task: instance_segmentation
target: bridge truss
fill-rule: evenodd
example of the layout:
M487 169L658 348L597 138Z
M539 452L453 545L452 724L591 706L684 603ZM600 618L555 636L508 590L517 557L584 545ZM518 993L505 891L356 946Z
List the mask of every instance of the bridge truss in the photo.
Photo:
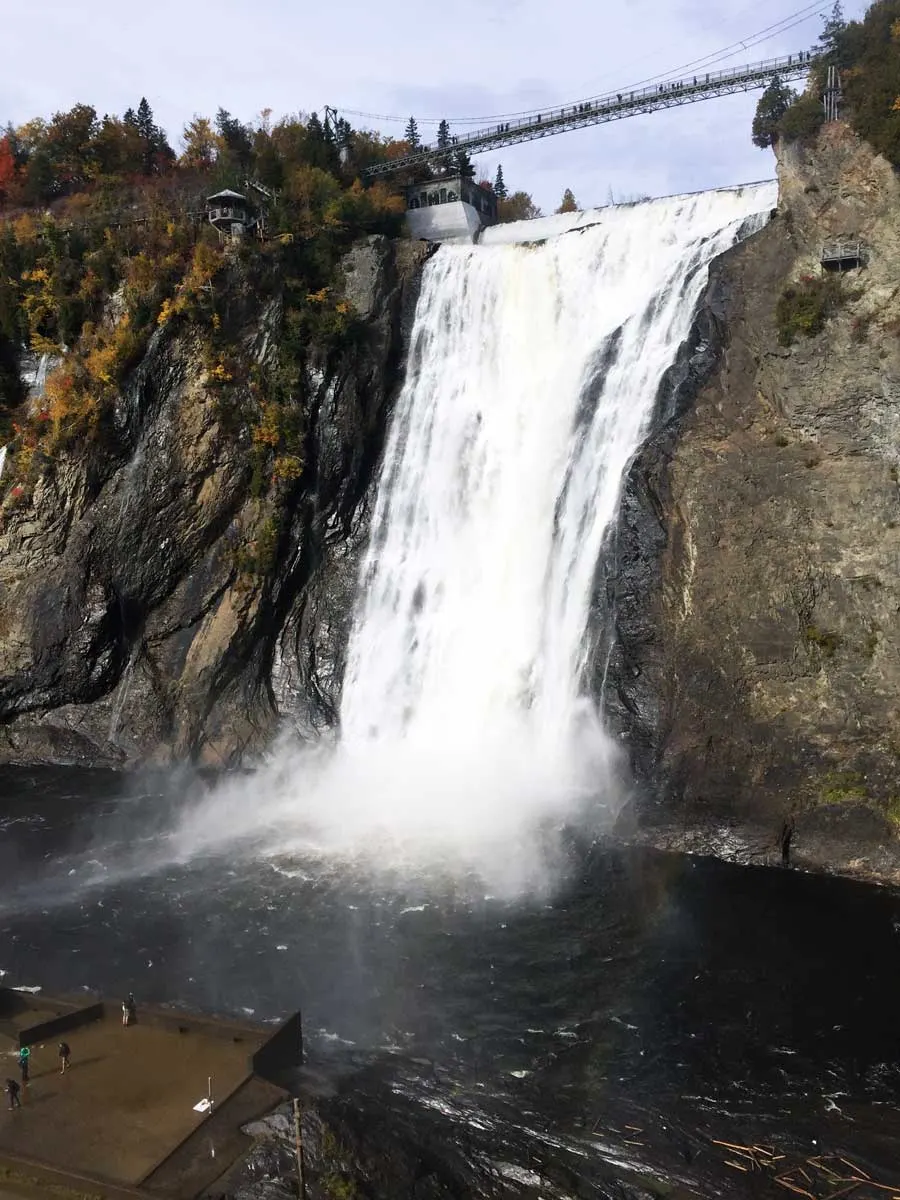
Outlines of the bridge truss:
M812 51L804 52L715 73L704 73L635 90L631 90L540 113L530 113L516 121L499 124L461 136L454 136L447 147L424 146L400 158L368 167L362 173L368 177L381 176L412 168L444 163L460 152L472 155L577 129L731 94L750 91L766 86L776 74L783 81L801 78L807 74L816 58Z

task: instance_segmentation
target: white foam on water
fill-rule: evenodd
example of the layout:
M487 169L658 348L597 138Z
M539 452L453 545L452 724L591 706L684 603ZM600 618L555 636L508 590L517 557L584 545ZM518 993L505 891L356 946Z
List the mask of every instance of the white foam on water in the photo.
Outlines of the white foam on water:
M764 220L778 198L774 185L757 185L570 215L540 244L521 244L514 228L476 247L443 246L424 269L404 384L389 430L349 647L336 744L308 749L285 742L255 776L227 783L185 819L178 840L188 855L230 839L248 839L257 851L368 859L377 864L475 873L504 890L533 886L553 855L562 823L613 816L617 807L616 750L592 699L589 618L597 569L618 513L625 474L650 425L661 382L689 331L712 259Z

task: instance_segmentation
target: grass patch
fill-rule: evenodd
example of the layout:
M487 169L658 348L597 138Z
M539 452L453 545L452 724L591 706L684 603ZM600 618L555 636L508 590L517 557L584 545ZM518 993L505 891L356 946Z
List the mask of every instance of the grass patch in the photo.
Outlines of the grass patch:
M778 343L783 346L791 346L799 336L812 337L821 332L827 319L843 304L846 298L839 278L831 275L822 277L804 276L799 283L786 288L777 301L775 314Z
M804 641L808 647L815 647L824 658L832 659L836 652L843 644L843 638L838 632L831 630L823 630L813 624L806 626L803 632Z
M850 801L864 802L869 798L863 777L858 771L835 771L828 773L825 777L820 794L821 802L829 804Z

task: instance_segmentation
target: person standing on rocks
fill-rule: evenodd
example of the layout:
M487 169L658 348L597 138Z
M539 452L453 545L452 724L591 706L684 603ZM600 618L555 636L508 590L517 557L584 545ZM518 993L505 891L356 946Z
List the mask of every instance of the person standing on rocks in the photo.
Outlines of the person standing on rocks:
M783 823L779 837L779 842L782 858L782 866L786 868L790 866L791 843L795 832L795 819L792 813Z
M60 1074L65 1074L69 1066L70 1054L70 1048L65 1041L59 1043L58 1051L58 1055L60 1063Z
M9 1077L6 1081L6 1089L8 1100L8 1106L10 1111L21 1107L20 1094L20 1085L13 1079Z
M123 1003L122 1007L123 1021L123 1026L128 1026L135 1023L136 1013L136 1006L133 993L129 993L127 998Z
M18 1061L21 1075L22 1084L27 1085L29 1081L29 1074L30 1052L30 1048L26 1046L19 1049Z

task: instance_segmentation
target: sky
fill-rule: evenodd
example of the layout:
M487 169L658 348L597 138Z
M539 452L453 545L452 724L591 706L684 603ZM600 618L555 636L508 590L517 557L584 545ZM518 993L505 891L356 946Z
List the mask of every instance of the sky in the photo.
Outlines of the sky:
M481 117L552 107L632 85L737 44L800 11L802 0L722 0L713 6L699 0L597 0L461 0L390 5L358 0L324 3L320 0L156 0L143 6L103 0L0 0L4 66L0 79L0 125L46 116L79 102L119 115L145 95L176 150L184 124L195 114L213 115L220 105L248 123L269 107L274 116L322 110L326 104L346 113L351 124L401 136L406 118L416 115L425 142L435 136L426 119ZM508 188L529 191L545 212L554 210L568 186L582 207L773 178L772 153L754 148L748 135L758 93L728 97L548 138L475 158L479 175L492 178L500 161ZM714 70L789 53L814 45L832 1L825 0L808 20L732 55ZM860 17L866 4L851 0L843 5L846 17ZM352 115L350 110L404 118L400 123Z

